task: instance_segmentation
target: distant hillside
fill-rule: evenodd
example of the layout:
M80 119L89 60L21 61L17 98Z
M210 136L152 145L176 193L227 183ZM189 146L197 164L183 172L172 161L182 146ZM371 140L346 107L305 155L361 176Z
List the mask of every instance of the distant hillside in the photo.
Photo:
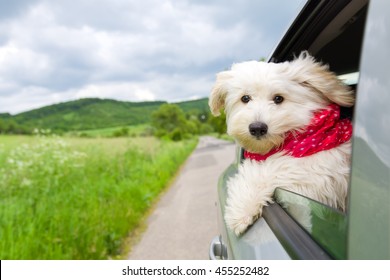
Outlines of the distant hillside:
M12 120L19 125L26 127L51 129L57 131L85 130L92 129L122 126L142 124L150 122L152 112L166 102L162 101L146 102L126 102L108 99L87 98L78 100L56 104L25 112L16 115L0 114L0 120L5 119ZM198 100L176 103L186 112L196 110L200 112L208 111L207 98Z
M208 104L208 98L204 98L202 99L194 100L175 103L176 104L180 106L184 112L188 112L196 110L202 113L209 112L210 110Z

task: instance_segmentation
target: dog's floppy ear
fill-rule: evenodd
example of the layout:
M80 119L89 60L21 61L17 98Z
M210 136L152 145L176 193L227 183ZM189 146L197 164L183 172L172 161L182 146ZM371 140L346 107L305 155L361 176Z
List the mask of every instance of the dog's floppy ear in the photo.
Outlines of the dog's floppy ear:
M295 60L290 63L296 74L294 78L303 86L309 87L329 100L341 106L349 107L354 105L354 98L352 92L348 87L338 79L336 75L328 70L328 66L315 61L313 57L308 54L308 52L304 51Z
M227 86L226 82L231 78L231 74L230 71L224 71L219 73L218 72L216 82L211 92L211 94L209 100L209 106L211 111L214 116L218 116L220 115L220 111L224 106L227 93Z

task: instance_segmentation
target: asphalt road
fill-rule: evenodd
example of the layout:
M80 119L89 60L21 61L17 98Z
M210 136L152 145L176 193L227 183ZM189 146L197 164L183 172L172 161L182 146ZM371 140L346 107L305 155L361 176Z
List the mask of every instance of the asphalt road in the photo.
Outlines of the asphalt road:
M235 153L235 144L209 137L201 137L198 146L188 159L173 183L160 199L155 209L147 221L147 228L138 244L134 246L129 255L129 259L153 259L162 260L166 259L173 260L177 259L184 260L208 259L209 244L213 237L218 234L217 227L217 213L215 204L217 197L217 184L219 175L234 161Z

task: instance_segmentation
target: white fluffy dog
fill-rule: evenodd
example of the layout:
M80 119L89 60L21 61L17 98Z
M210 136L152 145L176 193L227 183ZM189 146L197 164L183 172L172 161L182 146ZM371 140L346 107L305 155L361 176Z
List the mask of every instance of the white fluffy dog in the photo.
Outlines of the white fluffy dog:
M350 120L340 120L339 105L349 107L353 105L354 99L352 92L324 65L315 61L306 51L290 62L270 63L251 61L234 64L230 70L218 73L216 83L208 100L213 115L219 115L221 108L225 109L227 120L227 133L234 137L240 146L244 148L246 158L241 165L237 174L228 181L228 195L225 214L226 223L238 236L262 214L262 207L273 202L273 195L275 188L280 187L306 196L341 210L345 210L349 175L352 127Z

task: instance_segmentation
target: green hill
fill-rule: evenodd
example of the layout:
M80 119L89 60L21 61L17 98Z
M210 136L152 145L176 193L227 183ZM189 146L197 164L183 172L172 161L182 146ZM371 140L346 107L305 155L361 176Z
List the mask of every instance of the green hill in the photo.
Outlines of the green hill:
M180 102L175 104L179 105L184 112L199 111L197 112L203 113L207 112L207 114L210 110L208 104L208 98L205 98L201 99L195 100Z
M5 119L14 121L17 124L24 127L50 129L54 131L66 131L83 130L113 127L143 124L151 122L151 114L160 106L166 102L162 101L146 102L126 102L109 99L88 98L67 102L52 105L14 115L10 115L6 113L0 114L0 121ZM175 103L186 112L191 112L195 110L199 112L208 111L207 98L198 100Z

